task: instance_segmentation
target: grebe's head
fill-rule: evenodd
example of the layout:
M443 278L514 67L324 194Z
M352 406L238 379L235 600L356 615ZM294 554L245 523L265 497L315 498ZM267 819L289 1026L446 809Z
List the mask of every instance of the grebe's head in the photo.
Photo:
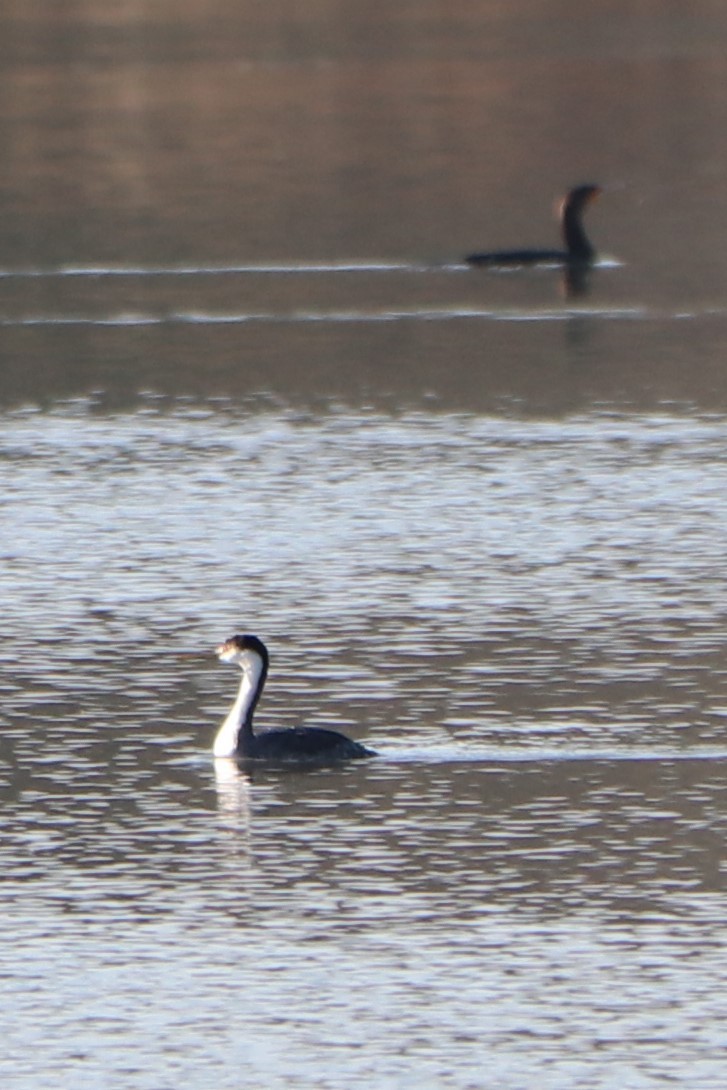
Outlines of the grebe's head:
M237 665L244 670L252 668L267 668L268 660L267 650L261 640L253 635L235 635L217 647L216 652L220 661Z

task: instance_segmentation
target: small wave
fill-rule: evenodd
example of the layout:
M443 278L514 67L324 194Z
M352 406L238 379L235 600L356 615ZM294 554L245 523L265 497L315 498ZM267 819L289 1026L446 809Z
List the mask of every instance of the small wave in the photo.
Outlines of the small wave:
M129 265L119 264L67 265L27 268L0 268L0 279L81 278L128 278L193 277L243 275L309 275L339 273L473 273L472 266L459 259L427 262L359 259L344 259L333 261L297 262L199 263L172 265ZM492 266L480 271L498 275L522 275L522 266ZM594 264L599 268L620 268L623 264L612 257L603 257ZM561 269L562 265L542 263L537 268L546 270Z
M343 260L341 261L296 263L287 262L169 265L66 265L48 268L12 269L0 269L0 278L34 279L41 278L83 277L94 278L131 277L171 277L243 275L301 275L334 273L417 272L458 268L454 266L407 262L359 260Z
M727 749L706 746L698 746L682 749L667 747L640 747L613 749L597 749L586 746L570 746L564 749L516 746L457 746L449 745L420 747L404 746L389 748L382 746L375 746L378 758L398 763L465 764L488 762L496 764L583 762L607 763L644 762L727 761Z
M127 312L102 316L45 314L0 318L0 325L6 327L61 326L153 326L183 324L197 325L274 324L340 324L353 323L366 324L420 321L435 322L474 320L493 322L563 322L577 317L601 320L661 320L695 318L699 315L682 312L670 315L652 313L646 308L581 307L547 308L532 310L467 307L431 308L313 310L281 312L255 311L220 313L201 311L183 311L160 315Z

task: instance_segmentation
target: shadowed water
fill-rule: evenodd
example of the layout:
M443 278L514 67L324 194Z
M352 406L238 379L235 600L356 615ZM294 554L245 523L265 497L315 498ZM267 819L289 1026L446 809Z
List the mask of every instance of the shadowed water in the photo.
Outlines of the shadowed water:
M0 19L0 125L6 148L0 243L0 600L2 604L0 739L3 1087L214 1088L437 1090L639 1090L671 1083L718 1090L724 1085L724 824L727 696L723 549L727 530L726 264L724 14L706 1L656 15L649 4L432 4L233 7L226 3L130 3L6 8ZM330 770L243 769L211 756L212 738L236 691L238 672L217 662L212 648L238 630L256 632L270 647L271 669L257 724L331 726L376 749L377 759ZM579 294L554 270L467 270L461 256L474 249L554 244L550 204L568 186L589 179L606 189L588 224L600 257Z

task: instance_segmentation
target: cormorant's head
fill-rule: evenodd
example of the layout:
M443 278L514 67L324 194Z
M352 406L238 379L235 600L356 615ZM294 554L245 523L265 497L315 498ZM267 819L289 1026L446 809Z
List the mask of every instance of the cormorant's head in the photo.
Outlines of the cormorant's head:
M565 199L565 206L580 209L585 207L598 197L602 191L600 186L593 184L584 184L570 190Z

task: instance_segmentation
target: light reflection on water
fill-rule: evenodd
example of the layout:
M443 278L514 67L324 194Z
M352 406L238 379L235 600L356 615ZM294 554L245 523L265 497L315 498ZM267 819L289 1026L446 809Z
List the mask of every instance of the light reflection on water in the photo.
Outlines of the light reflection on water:
M275 659L306 665L297 684L307 687L344 670L347 701L388 702L411 689L418 717L468 723L511 703L528 702L583 713L604 690L610 717L619 693L625 710L660 708L672 730L676 707L687 701L681 726L696 728L694 703L722 677L712 656L719 654L726 466L721 419L599 417L540 422L417 413L398 419L340 410L319 418L290 410L240 416L219 408L159 416L149 411L110 419L92 417L84 408L43 415L23 411L7 416L2 457L9 471L4 503L11 533L5 555L6 607L25 653L38 639L63 641L64 652L52 671L83 670L104 694L108 679L87 664L90 645L109 665L128 654L151 672L153 693L168 670L160 652L201 650L241 626L266 635ZM702 713L721 726L720 710ZM150 655L149 636L164 642ZM23 654L20 668L37 673Z
M719 1011L724 962L720 873L724 759L723 566L727 473L722 418L597 413L553 422L418 412L253 410L223 402L162 412L150 396L139 413L102 417L80 400L44 414L26 410L4 415L0 455L5 472L2 594L4 617L2 912L13 935L17 1017L2 1060L23 1087L59 1068L72 1073L74 1086L98 1085L109 1066L134 1086L197 1085L201 1069L216 1086L339 1086L343 1064L349 1086L480 1086L483 1055L498 1086L614 1086L614 1072L638 1070L644 1086L681 1073L706 1090L720 1086ZM260 769L250 780L229 762L212 762L208 746L237 680L211 653L216 641L239 629L258 631L268 642L273 665L259 723L332 723L381 751L378 760L305 774ZM42 1060L35 1049L37 1009L44 1009Z
M674 1084L708 1090L724 1087L724 796L725 284L724 99L727 22L723 6L698 0L655 21L650 4L579 6L418 3L394 5L229 5L6 5L2 23L3 212L0 228L0 599L2 606L0 733L2 1088L353 1090L630 1090ZM237 680L211 653L216 642L243 627L267 639L273 664L259 722L335 724L381 751L374 762L304 775L212 762L209 745ZM549 200L586 176L604 182L604 198L591 223L598 248L614 255L577 286L554 269L493 273L456 265L472 248L550 244ZM54 410L4 412L32 402Z

